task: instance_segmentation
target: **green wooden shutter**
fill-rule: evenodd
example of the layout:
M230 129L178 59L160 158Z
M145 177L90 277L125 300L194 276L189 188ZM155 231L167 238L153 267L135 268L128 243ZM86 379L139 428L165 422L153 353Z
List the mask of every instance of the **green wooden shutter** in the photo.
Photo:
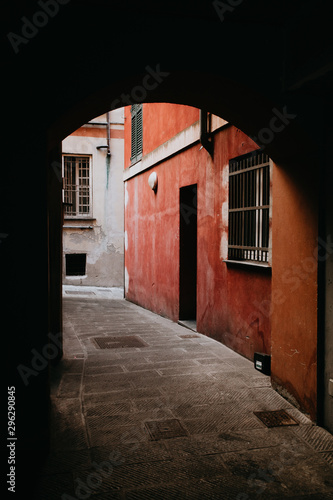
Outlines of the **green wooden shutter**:
M134 163L140 160L142 156L143 133L142 110L142 104L135 104L131 106L131 162Z

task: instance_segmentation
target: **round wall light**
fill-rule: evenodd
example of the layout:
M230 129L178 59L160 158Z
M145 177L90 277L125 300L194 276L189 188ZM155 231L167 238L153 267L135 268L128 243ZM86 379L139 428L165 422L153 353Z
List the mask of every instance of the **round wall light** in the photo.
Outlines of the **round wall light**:
M158 181L157 174L156 172L152 172L149 177L148 179L148 183L151 189L156 193L157 189Z

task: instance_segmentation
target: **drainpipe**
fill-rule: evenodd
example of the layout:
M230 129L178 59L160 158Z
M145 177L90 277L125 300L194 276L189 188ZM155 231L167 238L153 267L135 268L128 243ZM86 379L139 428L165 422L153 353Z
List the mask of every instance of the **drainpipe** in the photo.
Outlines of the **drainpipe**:
M209 114L205 111L200 109L199 121L200 125L200 142L202 145L213 158L213 156L214 146L210 131L210 127L208 127L208 118Z
M109 156L111 155L110 146L110 112L107 112L106 115L107 115L106 132L106 137L107 145L97 146L96 150L97 149L107 149L107 156Z
M110 112L107 112L107 154L109 157L111 153L110 150Z

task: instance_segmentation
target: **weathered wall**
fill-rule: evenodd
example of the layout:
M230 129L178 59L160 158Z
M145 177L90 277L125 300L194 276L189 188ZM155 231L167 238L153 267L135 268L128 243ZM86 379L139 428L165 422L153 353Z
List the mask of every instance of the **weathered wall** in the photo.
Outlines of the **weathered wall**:
M271 282L270 269L266 269L244 265L235 265L224 262L227 258L228 232L228 164L230 159L256 149L257 145L237 128L230 126L215 134L214 140L214 163L209 159L205 169L199 164L199 175L203 176L200 182L201 188L198 193L198 211L202 207L202 216L198 222L198 313L197 322L199 330L212 336L249 358L253 358L253 352L270 353L270 316L261 314L260 308L262 304L269 308L271 295ZM203 149L201 153L209 157Z
M169 103L150 103L148 107L146 104L143 108L144 115L143 119L145 123L151 123L153 126L144 128L143 133L143 155L145 155L170 139L183 130L188 127L199 119L199 110L193 107L182 105L176 105Z
M166 103L151 103L143 106L143 118L144 122L152 125L148 127L144 127L143 132L143 155L146 155L162 144L166 142L180 132L194 123L199 119L199 110L193 107L182 105L177 105ZM125 168L129 167L131 163L130 159L131 155L131 130L130 126L125 126ZM126 124L131 123L131 107L127 105L124 109Z
M316 414L317 374L317 272L318 226L316 209L318 192L317 181L302 169L295 170L292 175L282 168L276 168L274 173L273 194L273 243L272 302L271 312L272 320L272 382L285 396L292 399L296 404L300 402L314 419Z
M63 153L91 155L92 215L90 219L70 218L66 217L64 223L63 246L64 257L63 268L63 283L68 284L98 286L123 286L124 253L123 226L124 209L123 186L122 176L123 172L124 144L123 107L110 113L111 126L110 133L110 143L111 157L107 156L106 149L97 149L98 146L106 145L106 125L96 125L97 123L107 121L105 115L92 120L95 125L88 124L80 128L63 141ZM65 276L65 253L87 253L86 276ZM65 227L75 225L88 225L93 229L71 229Z
M274 165L271 185L273 214L272 219L272 269L227 264L228 220L228 160L257 148L252 140L235 127L226 125L214 133L214 160L200 146L196 125L192 123L186 130L191 131L192 145L154 165L145 160L154 158L154 150L143 157L142 163L152 167L127 180L125 184L127 203L125 213L126 228L125 279L127 298L174 320L179 319L179 187L194 184L198 185L197 214L197 330L213 337L251 359L254 352L272 353L272 384L286 397L307 412L315 420L317 413L317 274L318 225L317 220L318 187L308 170L295 167L292 173L281 166ZM158 173L158 189L156 195L150 190L147 181L152 169ZM148 128L152 133L151 144L157 144L161 135L156 124ZM145 104L144 111L151 125L153 112L147 113L151 105ZM162 145L166 152L173 138ZM182 132L177 134L177 140L182 137Z
M270 317L259 312L258 305L270 303L271 283L270 273L265 270L248 267L228 267L223 260L227 258L228 224L228 160L257 148L254 142L234 127L226 126L215 134L214 162L197 141L193 146L157 165L152 169L158 173L158 187L156 195L149 187L147 182L152 168L125 182L125 290L126 298L175 321L179 319L179 221L181 216L179 204L179 188L197 183L198 196L197 203L197 222L198 226L197 247L197 330L217 339L251 359L255 351L270 353ZM144 104L144 116L150 116L147 110L153 105ZM160 135L153 125L153 134L156 138ZM193 112L189 123L198 116ZM156 144L158 139L153 139L152 143Z

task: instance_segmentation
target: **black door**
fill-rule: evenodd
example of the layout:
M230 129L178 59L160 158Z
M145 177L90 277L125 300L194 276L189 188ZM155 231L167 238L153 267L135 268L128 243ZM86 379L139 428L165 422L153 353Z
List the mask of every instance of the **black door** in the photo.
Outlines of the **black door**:
M197 276L197 184L180 188L180 282L179 305L179 320L196 320L196 298Z

